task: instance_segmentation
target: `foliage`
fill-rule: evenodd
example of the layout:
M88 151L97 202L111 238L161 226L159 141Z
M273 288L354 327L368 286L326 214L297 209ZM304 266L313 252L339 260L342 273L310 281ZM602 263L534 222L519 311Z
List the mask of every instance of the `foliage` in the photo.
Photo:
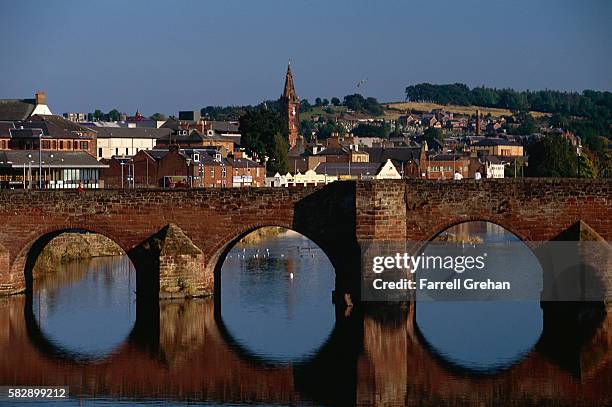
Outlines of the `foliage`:
M312 108L312 107L308 100L309 99L302 99L300 102L300 106L299 111L300 113L307 112L313 109Z
M308 141L312 136L312 134L315 130L315 124L310 120L301 120L299 124L299 133L305 137Z
M444 135L441 129L437 128L430 127L425 130L423 136L423 140L427 142L429 146L430 146L434 145L436 140L442 144L444 141Z
M583 178L597 178L599 175L599 170L597 165L595 161L595 158L589 150L585 149L578 158L578 167L577 169L578 173L578 177Z
M351 131L355 136L370 137L388 138L391 131L390 126L388 122L384 122L380 125L377 124L361 123Z
M523 135L533 134L536 130L536 122L534 118L530 114L526 112L518 112L515 118L511 121L520 123L519 127L504 127L507 131L508 134Z
M331 137L334 132L340 135L344 135L346 133L346 129L341 125L331 120L319 127L317 135L318 139L323 140L321 139L326 139Z
M88 120L103 121L120 121L121 117L121 113L117 109L113 109L107 113L105 113L99 109L95 109L94 113L88 113Z
M261 106L256 108L250 109L240 118L241 145L248 151L254 154L255 158L262 160L266 156L270 157L271 162L282 164L282 158L279 154L278 139L277 134L281 135L286 140L286 127L279 113Z
M383 114L383 110L382 106L378 103L377 99L372 97L365 98L359 94L352 94L344 97L344 103L348 109L357 112L361 112L371 114L369 115L379 116Z
M166 116L160 113L154 113L154 114L150 116L150 119L158 121L164 121L166 120Z
M341 102L339 98L335 97L334 96L331 100L331 104L336 107L341 105Z
M534 177L576 177L578 174L578 158L573 147L569 141L560 135L549 135L531 144L528 149L529 162L528 167L528 175Z
M273 139L274 145L272 154L270 155L271 159L269 163L269 167L271 171L275 173L277 172L283 174L288 171L288 166L287 155L289 148L287 140L280 133L276 133Z

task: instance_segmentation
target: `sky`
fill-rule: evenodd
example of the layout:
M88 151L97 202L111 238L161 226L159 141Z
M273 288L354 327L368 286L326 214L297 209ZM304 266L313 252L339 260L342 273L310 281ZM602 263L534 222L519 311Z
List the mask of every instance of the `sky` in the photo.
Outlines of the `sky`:
M53 113L117 109L126 112L177 114L178 110L195 110L208 105L244 105L280 97L287 65L290 58L298 96L306 99L340 97L357 92L386 101L403 101L405 87L417 83L465 83L471 86L511 87L517 89L612 90L612 0L433 0L187 0L164 1L4 0L0 1L0 98L30 98L38 90L44 90Z

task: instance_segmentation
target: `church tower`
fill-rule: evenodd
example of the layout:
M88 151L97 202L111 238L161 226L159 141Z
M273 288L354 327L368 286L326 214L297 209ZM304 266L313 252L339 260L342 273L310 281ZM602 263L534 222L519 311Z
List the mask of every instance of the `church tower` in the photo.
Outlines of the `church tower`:
M284 120L286 121L288 133L288 140L290 148L294 147L297 143L298 139L299 119L299 99L295 92L293 79L290 61L289 63L286 75L284 90L282 96L280 97L281 111Z

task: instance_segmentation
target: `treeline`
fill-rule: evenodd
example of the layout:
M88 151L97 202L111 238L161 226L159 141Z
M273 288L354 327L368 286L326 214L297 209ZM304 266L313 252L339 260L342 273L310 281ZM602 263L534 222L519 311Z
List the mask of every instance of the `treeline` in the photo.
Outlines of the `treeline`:
M517 91L509 88L501 89L482 87L477 87L470 89L467 85L459 83L438 85L427 83L416 84L405 88L406 98L411 101L422 102L430 102L442 104L473 105L487 107L508 109L514 111L522 111L531 110L564 115L579 116L592 119L611 121L612 116L612 92L587 90L580 93L548 90L532 91Z

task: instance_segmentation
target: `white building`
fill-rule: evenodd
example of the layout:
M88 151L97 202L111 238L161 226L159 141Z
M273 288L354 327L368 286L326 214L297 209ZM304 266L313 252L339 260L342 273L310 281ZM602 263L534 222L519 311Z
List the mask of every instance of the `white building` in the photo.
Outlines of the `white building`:
M505 167L504 163L498 160L494 157L490 157L485 161L486 171L486 178L505 178Z
M103 158L108 159L114 156L131 156L135 155L141 150L150 150L155 148L158 138L168 138L171 131L170 129L140 128L104 127L91 126L97 133L97 147L96 156L99 160Z
M325 185L340 180L362 180L385 179L401 179L401 176L391 161L388 158L385 163L321 163L313 170L308 170L304 174L297 172L294 176L290 173L283 175L277 173L272 177L266 177L266 187L284 187L318 185Z

